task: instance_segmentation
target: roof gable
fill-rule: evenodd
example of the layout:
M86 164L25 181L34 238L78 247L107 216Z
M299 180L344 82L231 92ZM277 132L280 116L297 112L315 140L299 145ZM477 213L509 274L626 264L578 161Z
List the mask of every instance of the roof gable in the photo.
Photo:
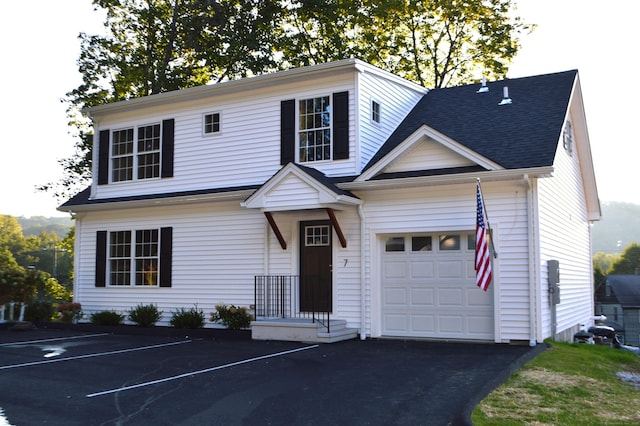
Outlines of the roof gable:
M241 205L247 208L258 208L264 211L279 211L324 208L338 208L342 205L351 205L360 203L358 198L348 192L337 187L333 181L317 170L293 163L289 163L283 167Z
M640 308L640 275L609 275L607 278L607 285L610 285L619 303L624 307L631 308Z
M410 135L377 163L365 171L357 180L364 181L385 175L389 176L404 172L429 171L456 171L472 169L477 170L496 170L502 167L470 150L465 146L425 125L423 125Z
M488 91L478 94L479 84L432 90L421 99L367 165L364 170L366 171L391 153L416 131L425 126L505 169L513 169L552 166L567 112L577 74L576 70L487 83ZM512 100L512 104L500 105L504 86L508 86L509 96Z

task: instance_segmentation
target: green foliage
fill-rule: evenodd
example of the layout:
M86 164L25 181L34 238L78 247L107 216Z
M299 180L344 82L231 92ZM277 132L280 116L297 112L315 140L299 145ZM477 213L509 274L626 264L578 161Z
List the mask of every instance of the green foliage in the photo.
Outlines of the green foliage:
M638 424L640 420L640 413L637 409L640 398L640 392L618 378L617 373L622 372L640 374L640 356L630 352L598 345L553 343L552 347L525 365L523 369L511 376L509 380L493 392L476 407L472 415L472 423L477 426L490 425L541 424L565 425Z
M636 243L632 243L624 249L620 257L613 262L607 274L624 275L631 275L640 273L640 245Z
M170 320L170 326L177 328L190 329L194 329L203 328L205 324L205 316L202 310L197 308L197 304L194 307L189 309L181 308L176 311L172 311L172 316Z
M216 311L211 313L210 321L223 324L225 326L230 329L237 329L248 328L252 322L252 317L247 308L230 305L220 304L215 306Z
M520 18L511 16L512 2L502 0L453 2L449 0L421 1L391 0L379 2L365 0L350 2L335 0L312 2L298 0L292 2L293 6L284 17L283 33L278 46L287 62L295 66L305 65L350 57L357 57L426 87L437 88L469 82L481 73L490 78L505 76L510 62L519 50L518 35L533 28L522 23Z
M37 300L28 304L25 310L25 320L32 322L46 322L55 319L56 310L53 305L50 301L42 300Z
M125 315L120 314L112 310L106 310L104 311L95 312L90 315L90 321L92 324L110 326L121 325L125 318Z
M73 226L73 220L69 217L54 217L36 216L28 217L20 216L16 218L22 228L22 233L25 237L32 236L37 236L44 232L47 234L55 234L59 236L66 235Z
M128 318L133 322L143 327L150 327L155 325L155 323L159 321L163 312L158 310L157 306L154 304L142 305L144 304L139 304L130 310Z

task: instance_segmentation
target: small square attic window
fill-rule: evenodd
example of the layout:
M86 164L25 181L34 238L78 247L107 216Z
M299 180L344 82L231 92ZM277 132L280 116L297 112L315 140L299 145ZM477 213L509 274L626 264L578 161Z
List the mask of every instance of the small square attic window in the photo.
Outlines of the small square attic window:
M221 124L220 115L219 111L214 113L210 113L204 114L203 119L203 131L205 135L211 135L220 133L221 129Z

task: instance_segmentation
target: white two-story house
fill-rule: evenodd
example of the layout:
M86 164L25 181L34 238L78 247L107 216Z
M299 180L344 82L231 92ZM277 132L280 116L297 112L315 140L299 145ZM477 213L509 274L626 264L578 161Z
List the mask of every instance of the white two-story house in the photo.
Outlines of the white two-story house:
M219 302L255 308L254 338L310 339L296 331L294 318L311 317L346 327L345 337L394 337L537 343L548 337L567 339L593 319L593 294L589 223L601 217L578 72L572 71L429 91L417 85L355 59L351 59L161 94L89 108L95 131L93 184L60 207L76 218L74 297L86 312L113 310L124 312L138 304L156 303L168 324L170 311L196 306L208 314ZM476 182L480 178L496 256L492 261L493 281L486 293L475 285L474 257L476 216ZM339 334L337 327L317 331L330 340Z

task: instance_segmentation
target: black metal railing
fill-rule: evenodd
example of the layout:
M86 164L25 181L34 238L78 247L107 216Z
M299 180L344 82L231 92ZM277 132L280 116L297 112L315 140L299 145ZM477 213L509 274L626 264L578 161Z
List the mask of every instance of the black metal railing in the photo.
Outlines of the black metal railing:
M331 286L320 286L318 280L313 277L301 277L294 275L266 275L254 277L255 311L256 320L275 318L293 318L310 319L321 324L330 332Z

